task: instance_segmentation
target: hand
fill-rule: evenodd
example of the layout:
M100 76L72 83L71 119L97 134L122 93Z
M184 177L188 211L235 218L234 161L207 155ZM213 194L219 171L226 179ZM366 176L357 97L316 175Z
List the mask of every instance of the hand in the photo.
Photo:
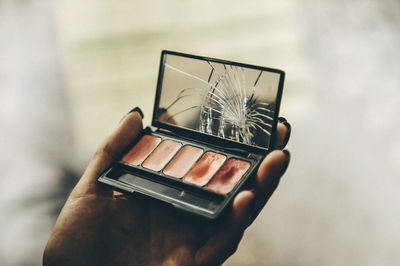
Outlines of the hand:
M286 170L289 160L289 153L281 151L287 143L290 133L290 125L281 118L277 128L276 150L268 154L259 168L252 189L241 191L234 199L231 210L221 221L207 224L195 217L164 205L159 202L139 195L127 196L102 186L97 181L98 176L114 162L137 136L142 128L141 116L136 111L128 114L114 133L108 137L95 154L80 180L71 193L58 218L44 252L43 261L44 265L205 265L219 265L235 252L245 230L257 216L277 186L280 178Z

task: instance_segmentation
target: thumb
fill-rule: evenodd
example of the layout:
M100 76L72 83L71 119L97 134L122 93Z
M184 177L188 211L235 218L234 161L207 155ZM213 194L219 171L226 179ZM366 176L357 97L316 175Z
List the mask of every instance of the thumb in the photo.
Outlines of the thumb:
M103 188L99 186L96 181L100 174L104 171L116 160L117 160L126 149L138 136L142 128L142 113L135 108L132 112L128 113L119 125L119 127L102 143L93 156L88 166L80 180L74 189L72 193L84 194L97 193L103 191Z

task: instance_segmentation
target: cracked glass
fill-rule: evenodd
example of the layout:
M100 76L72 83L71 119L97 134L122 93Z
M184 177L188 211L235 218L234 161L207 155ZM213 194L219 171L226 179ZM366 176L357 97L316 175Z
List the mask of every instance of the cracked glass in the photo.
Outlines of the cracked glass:
M165 54L164 69L158 108L158 121L184 128L193 130L250 145L267 148L269 145L281 74L267 70L238 65L231 63L215 61L204 58L200 59L170 54Z

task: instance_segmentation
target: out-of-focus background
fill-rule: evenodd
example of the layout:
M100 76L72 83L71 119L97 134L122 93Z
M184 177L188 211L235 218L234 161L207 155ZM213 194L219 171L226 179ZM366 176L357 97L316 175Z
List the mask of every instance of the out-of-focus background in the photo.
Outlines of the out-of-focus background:
M246 234L237 252L224 265L400 265L400 192L400 123L397 117L400 112L400 3L396 0L352 0L218 1L155 1L104 1L1 0L0 9L0 265L40 265L43 249L61 206L98 144L116 126L123 115L135 106L140 106L145 114L145 124L150 124L160 53L162 48L283 69L287 74L281 111L281 115L289 119L293 127L292 137L288 148L292 153L292 162L277 191L262 214Z

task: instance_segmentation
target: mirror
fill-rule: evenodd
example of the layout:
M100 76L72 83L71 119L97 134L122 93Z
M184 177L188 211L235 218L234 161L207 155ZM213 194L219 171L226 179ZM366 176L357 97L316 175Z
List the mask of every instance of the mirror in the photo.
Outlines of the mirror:
M161 86L156 117L159 122L168 124L228 139L250 145L267 148L269 144L281 75L281 71L273 70L206 58L194 58L189 56L165 53L162 61L163 73Z

